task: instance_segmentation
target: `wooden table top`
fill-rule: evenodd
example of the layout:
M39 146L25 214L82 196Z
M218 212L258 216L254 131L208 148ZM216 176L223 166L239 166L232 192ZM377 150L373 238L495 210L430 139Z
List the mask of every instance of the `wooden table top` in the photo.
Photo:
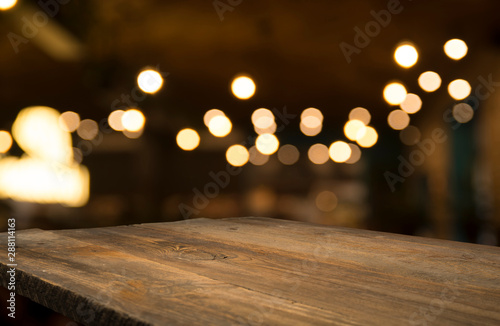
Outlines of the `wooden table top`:
M84 324L93 325L383 325L500 325L500 248L448 241L264 218L232 218L219 220L203 219L102 228L48 231L36 229L17 232L17 292L41 304ZM2 285L6 286L7 254L1 254L0 264ZM1 235L1 251L7 253L6 233Z

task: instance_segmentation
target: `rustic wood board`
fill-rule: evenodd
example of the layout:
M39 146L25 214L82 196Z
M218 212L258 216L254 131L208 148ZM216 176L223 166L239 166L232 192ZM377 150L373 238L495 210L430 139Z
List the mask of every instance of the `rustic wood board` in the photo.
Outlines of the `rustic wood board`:
M345 228L320 226L304 223L264 218L232 218L223 220L197 219L168 223L158 223L102 228L52 231L30 230L17 232L17 292L79 322L91 325L500 325L500 248ZM5 253L0 260L0 275L3 287L7 285ZM1 251L7 252L6 233L0 235Z

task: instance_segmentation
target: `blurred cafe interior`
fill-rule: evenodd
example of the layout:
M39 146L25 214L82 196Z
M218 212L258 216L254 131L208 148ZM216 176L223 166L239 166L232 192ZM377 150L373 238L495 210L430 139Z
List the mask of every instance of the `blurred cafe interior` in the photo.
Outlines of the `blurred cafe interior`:
M17 228L68 229L204 218L259 216L495 245L500 243L500 2L492 0L468 0L250 1L246 0L194 1L0 0L0 105L0 229L5 232L10 216L17 219Z

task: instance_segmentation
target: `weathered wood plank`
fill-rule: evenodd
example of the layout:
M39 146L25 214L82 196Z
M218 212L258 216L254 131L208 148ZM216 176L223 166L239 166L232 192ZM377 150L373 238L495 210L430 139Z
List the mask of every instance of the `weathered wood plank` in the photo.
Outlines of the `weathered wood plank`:
M198 325L207 324L271 324L414 325L435 323L441 325L474 324L495 325L500 323L500 248L342 228L318 226L304 223L258 218L234 218L221 220L198 219L169 223L157 223L106 228L54 231L24 231L19 233L19 293L86 324L123 323L132 325L147 324ZM5 260L1 258L0 273L5 276Z

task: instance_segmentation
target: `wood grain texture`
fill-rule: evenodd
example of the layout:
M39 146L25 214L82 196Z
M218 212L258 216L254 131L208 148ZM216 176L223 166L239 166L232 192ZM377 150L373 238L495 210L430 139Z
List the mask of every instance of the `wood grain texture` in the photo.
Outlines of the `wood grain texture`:
M304 223L263 218L232 218L219 220L203 219L102 228L52 231L34 230L19 231L17 235L17 292L86 325L500 325L500 248L345 228L320 226ZM6 254L0 258L0 274L2 285L6 287ZM1 250L7 253L6 234L1 234Z

